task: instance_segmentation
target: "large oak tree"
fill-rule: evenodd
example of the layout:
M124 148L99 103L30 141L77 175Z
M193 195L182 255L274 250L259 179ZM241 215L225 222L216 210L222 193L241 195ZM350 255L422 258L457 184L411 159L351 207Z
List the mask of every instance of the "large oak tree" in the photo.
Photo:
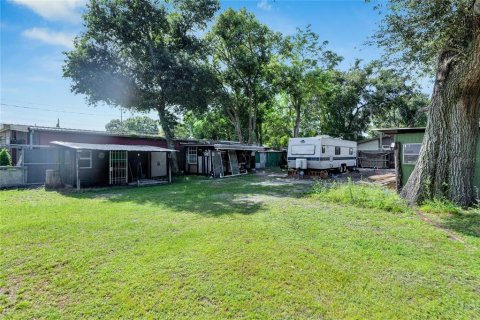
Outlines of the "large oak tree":
M296 33L285 38L282 44L279 54L272 64L272 68L274 73L273 81L274 85L278 86L288 99L288 104L296 116L293 124L292 137L298 137L301 131L300 126L310 100L315 95L322 91L322 71L333 68L344 59L332 51L326 49L328 41L320 43L318 34L314 33L309 25L306 29L302 29L298 28Z
M265 25L259 22L252 13L251 14L244 8L238 11L228 9L218 16L206 38L211 48L213 66L216 71L217 78L221 84L221 89L217 96L221 98L217 105L222 107L235 129L238 141L246 141L251 144L259 141L258 132L259 119L261 119L262 107L269 103L273 97L272 85L268 80L268 68L275 50L275 46L280 38L279 34L274 33ZM243 130L246 126L246 139Z
M480 0L446 0L428 1L390 0L382 25L375 38L377 43L385 47L390 57L396 57L404 66L421 66L424 71L435 70L435 81L425 134L419 157L414 170L402 191L402 195L411 202L418 202L435 197L447 198L463 206L471 204L475 197L473 181L475 169L477 139L479 130L480 88Z
M126 107L138 111L156 110L169 147L174 148L173 138L174 134L173 130L177 112L187 109L205 108L208 103L213 82L209 67L205 63L205 46L198 36L218 9L218 2L214 0L173 0L169 1L145 0L90 0L83 18L85 30L75 39L73 50L66 53L64 76L73 79L72 92L86 95L89 103L94 104L103 102L109 105ZM173 161L175 169L177 162Z

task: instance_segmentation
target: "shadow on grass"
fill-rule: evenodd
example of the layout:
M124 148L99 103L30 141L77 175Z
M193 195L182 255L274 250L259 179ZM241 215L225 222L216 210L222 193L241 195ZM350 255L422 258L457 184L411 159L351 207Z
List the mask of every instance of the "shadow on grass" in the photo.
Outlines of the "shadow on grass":
M248 176L236 177L224 179L211 179L200 177L179 177L172 184L168 185L137 187L113 187L97 189L89 189L81 192L67 191L57 191L66 196L78 199L102 199L115 203L131 202L143 205L150 205L169 208L178 212L191 212L216 216L232 214L242 214L247 215L257 213L265 208L265 202L269 197L284 198L294 198L300 196L306 191L305 187L287 183L271 184L265 182L265 177L252 175Z
M449 229L466 235L476 237L480 237L480 212L477 210L471 212L459 213L450 214L449 216L442 218L442 226Z

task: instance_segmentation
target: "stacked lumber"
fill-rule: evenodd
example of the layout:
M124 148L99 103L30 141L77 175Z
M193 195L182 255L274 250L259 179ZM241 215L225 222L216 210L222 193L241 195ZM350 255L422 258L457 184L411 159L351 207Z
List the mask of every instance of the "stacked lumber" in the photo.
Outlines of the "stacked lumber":
M370 176L368 180L371 180L376 184L386 187L394 189L396 188L396 177L394 173L389 173L387 174Z

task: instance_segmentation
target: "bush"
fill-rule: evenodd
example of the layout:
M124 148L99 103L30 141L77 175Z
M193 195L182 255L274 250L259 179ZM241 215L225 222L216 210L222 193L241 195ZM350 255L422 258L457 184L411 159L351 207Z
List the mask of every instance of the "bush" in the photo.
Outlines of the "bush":
M443 214L458 214L463 212L462 208L458 206L450 201L445 199L434 199L432 200L428 200L424 202L420 208L422 211L430 213Z
M8 151L7 149L3 149L1 150L0 151L0 166L10 166L12 165L12 161L11 156Z
M326 200L338 203L349 204L365 208L373 208L393 212L401 212L408 211L409 208L405 201L400 198L398 194L393 191L378 186L357 184L350 181L347 183L335 183L328 185L322 182L318 182L312 187L311 194Z

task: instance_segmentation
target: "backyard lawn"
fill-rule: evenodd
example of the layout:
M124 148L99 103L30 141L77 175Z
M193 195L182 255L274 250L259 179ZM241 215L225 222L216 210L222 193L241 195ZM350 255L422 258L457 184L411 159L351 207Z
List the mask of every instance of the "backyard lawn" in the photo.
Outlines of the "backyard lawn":
M340 318L469 319L480 318L480 240L478 215L437 217L438 226L427 223L412 211L394 212L337 203L304 193L311 188L305 184L288 184L263 176L246 176L215 181L196 177L181 179L168 186L132 188L116 188L65 193L37 189L0 191L0 248L0 318L263 318L315 318L336 319Z

